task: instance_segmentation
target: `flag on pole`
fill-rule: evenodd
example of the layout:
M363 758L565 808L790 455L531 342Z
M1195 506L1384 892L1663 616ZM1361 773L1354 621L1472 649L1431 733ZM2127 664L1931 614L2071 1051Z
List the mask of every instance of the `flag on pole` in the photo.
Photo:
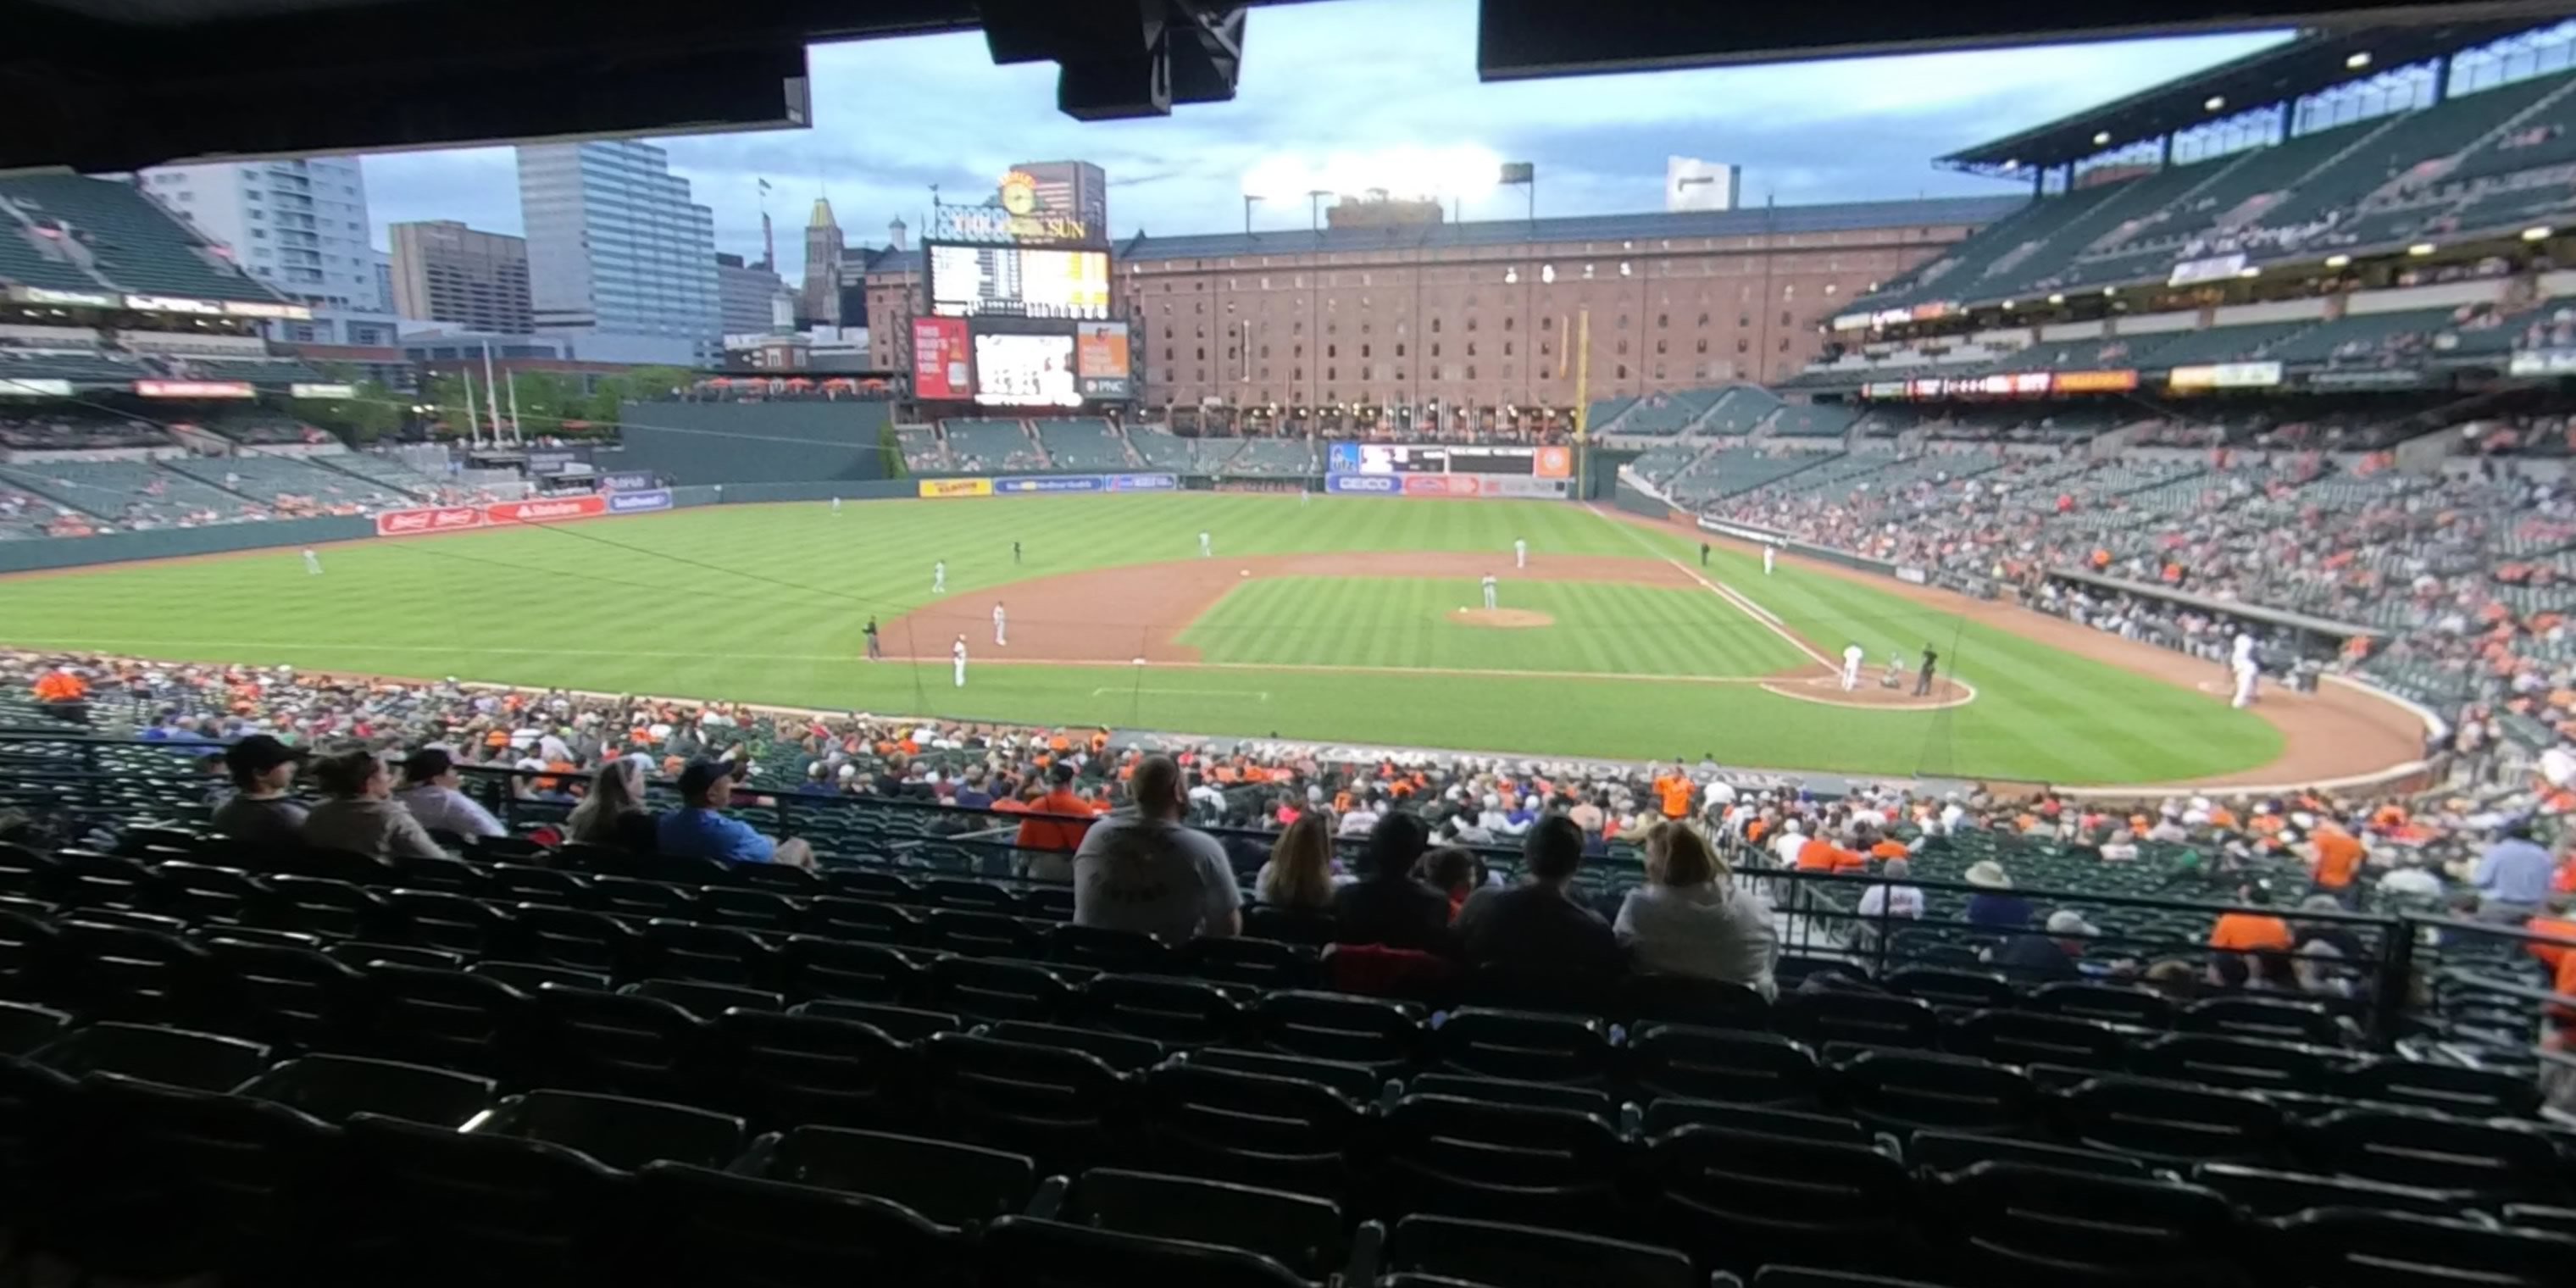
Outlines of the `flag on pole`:
M765 193L772 190L772 186L764 177L757 180L759 191Z

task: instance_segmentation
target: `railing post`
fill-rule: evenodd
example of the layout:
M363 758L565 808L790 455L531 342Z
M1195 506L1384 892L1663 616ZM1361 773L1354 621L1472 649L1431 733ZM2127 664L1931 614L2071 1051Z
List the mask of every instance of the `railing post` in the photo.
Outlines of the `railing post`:
M2411 1002L2418 934L2416 916L2400 914L2386 932L2374 989L2370 1031L2372 1044L2383 1051L2393 1046L2403 1030L2406 1009Z

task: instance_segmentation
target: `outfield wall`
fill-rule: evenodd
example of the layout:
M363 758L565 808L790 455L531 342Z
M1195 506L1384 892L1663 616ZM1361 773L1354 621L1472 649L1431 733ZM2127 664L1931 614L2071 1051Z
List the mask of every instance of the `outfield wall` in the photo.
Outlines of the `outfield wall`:
M44 538L0 542L0 574L311 545L376 536L376 522L370 517L326 517L310 519L231 523L203 527L108 533L84 537Z

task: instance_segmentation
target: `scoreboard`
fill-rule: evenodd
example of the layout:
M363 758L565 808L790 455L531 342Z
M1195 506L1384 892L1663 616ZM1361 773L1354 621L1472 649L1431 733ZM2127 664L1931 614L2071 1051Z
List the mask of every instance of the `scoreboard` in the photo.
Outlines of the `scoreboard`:
M1327 469L1330 474L1382 475L1427 474L1470 474L1549 478L1571 477L1571 449L1561 446L1507 446L1333 442L1328 446Z

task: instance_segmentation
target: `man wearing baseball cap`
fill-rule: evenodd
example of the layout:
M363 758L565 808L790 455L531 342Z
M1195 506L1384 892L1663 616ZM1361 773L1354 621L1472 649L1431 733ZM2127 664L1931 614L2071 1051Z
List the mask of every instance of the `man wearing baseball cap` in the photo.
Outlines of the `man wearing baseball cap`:
M212 815L211 822L218 832L238 842L301 848L301 832L307 813L305 806L287 797L288 789L306 752L267 734L251 734L233 743L224 753L224 763L237 793Z
M2084 977L2079 962L2087 946L2102 933L2073 909L2058 909L2047 915L2043 932L2024 932L2012 936L1992 950L1990 962L2017 983L2032 984L2077 980Z
M740 821L719 812L730 804L737 771L730 762L700 759L687 765L678 778L682 807L661 816L656 827L657 850L664 855L713 858L746 863L780 863L809 868L815 864L809 844L801 839L771 840Z

